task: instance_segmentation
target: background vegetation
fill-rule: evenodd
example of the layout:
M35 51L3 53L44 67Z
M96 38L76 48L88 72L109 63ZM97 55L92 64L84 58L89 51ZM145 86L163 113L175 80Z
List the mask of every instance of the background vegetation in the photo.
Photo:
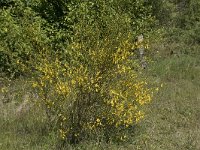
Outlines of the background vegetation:
M85 1L79 0L71 1L59 0L55 1L51 0L0 0L0 65L1 75L0 84L1 88L0 99L0 130L0 149L7 149L200 149L200 115L199 111L200 105L200 83L199 79L200 73L200 57L199 53L200 43L200 2L196 0L168 0L162 1L150 0L146 1L140 0L109 0ZM149 48L145 54L148 65L146 70L141 69L137 49L139 45L135 40L139 34L144 34L145 40L142 44ZM147 106L142 106L149 101L148 97L152 97L151 93L156 91L151 87L159 87L157 94L153 97L153 101ZM136 92L142 99L134 97ZM137 92L135 85L140 85ZM128 103L133 108L127 108ZM144 111L146 116L142 120ZM108 120L112 116L113 120ZM126 89L130 87L130 91Z

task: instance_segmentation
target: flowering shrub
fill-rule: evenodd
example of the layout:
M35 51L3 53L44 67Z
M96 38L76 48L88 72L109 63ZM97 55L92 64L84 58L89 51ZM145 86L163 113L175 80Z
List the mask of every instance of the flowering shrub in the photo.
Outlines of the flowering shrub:
M108 135L109 129L116 130L133 126L144 117L144 113L141 111L140 107L152 100L152 91L147 86L147 81L140 79L139 72L133 68L138 68L137 61L133 62L132 58L135 54L129 50L136 46L134 42L131 42L129 34L127 36L122 38L118 37L119 41L114 47L110 47L110 46L114 39L103 39L91 47L87 47L85 43L80 43L72 42L68 50L73 52L73 60L69 62L59 60L58 56L47 58L48 57L40 58L35 67L39 74L33 82L33 86L37 88L41 97L41 103L52 121L57 124L57 127L60 133L60 136L63 140L68 139L77 141L85 135L95 134L98 132L103 132Z
M138 48L138 43L134 39L137 33L132 31L132 21L128 14L124 13L118 13L111 7L111 1L109 5L102 1L95 3L82 1L80 5L70 6L70 12L66 19L68 22L72 21L73 23L70 27L73 32L71 41L62 55L44 50L35 59L33 65L36 73L33 79L33 86L38 89L41 99L40 104L45 109L50 120L55 126L61 138L65 141L67 140L74 143L85 137L89 137L102 135L108 140L115 139L124 140L127 136L126 129L133 126L144 117L141 107L151 101L152 97L152 92L144 78L140 77L140 64L137 53L134 49ZM144 40L143 46L148 47ZM99 9L94 11L93 7ZM141 22L136 24L143 24Z

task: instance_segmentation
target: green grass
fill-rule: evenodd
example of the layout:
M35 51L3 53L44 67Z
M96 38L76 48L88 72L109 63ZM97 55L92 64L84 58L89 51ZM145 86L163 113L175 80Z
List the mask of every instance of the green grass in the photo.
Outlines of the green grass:
M164 86L160 89L152 103L145 108L146 114L146 118L135 127L135 131L131 140L125 143L108 143L92 141L83 141L77 145L73 146L67 145L61 149L93 150L97 149L102 150L102 149L115 150L126 149L130 150L134 149L139 150L180 150L178 149L187 150L196 150L200 149L200 72L200 60L199 56L182 55L178 57L174 56L161 59L150 66L149 74L155 82L155 84L159 84L163 83ZM10 99L7 103L3 103L5 93L0 93L0 149L5 150L19 149L34 150L42 149L43 150L59 149L56 143L56 135L52 130L51 133L47 127L46 129L48 123L44 112L37 106L33 106L31 110L17 115L15 111L23 100L23 95L30 93L30 91L23 90L19 90L24 84L23 80L13 82L9 89L9 90L14 92L9 93ZM22 93L15 95L16 91L20 91Z

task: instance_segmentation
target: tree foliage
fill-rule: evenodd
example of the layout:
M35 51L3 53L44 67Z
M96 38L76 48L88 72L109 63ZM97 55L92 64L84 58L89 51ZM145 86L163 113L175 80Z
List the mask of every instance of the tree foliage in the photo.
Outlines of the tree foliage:
M169 53L180 54L199 54L199 51L197 50L199 46L199 32L200 14L199 9L200 11L200 5L199 0L163 0L159 1L153 0L149 0L151 1L147 1L152 5L153 14L155 15L157 22L158 28L163 28L164 30L164 38L166 47L165 51L169 51Z
M0 30L0 55L1 71L6 73L9 74L19 74L23 72L22 67L18 64L22 63L24 66L26 63L32 55L34 53L38 53L40 49L44 48L48 40L45 30L42 30L42 27L45 21L46 20L43 20L38 16L36 14L30 7L26 7L23 3L16 1L15 3L15 7L8 7L1 9L0 10L0 23L1 21L0 28L3 30Z

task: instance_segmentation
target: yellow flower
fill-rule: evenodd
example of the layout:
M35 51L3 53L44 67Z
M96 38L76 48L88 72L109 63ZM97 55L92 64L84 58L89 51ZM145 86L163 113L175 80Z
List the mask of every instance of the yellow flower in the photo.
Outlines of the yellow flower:
M100 121L100 119L98 117L96 121L98 124Z
M162 82L161 87L163 87L163 83Z
M71 81L72 85L75 85L76 83L76 81L72 79Z
M37 83L33 83L32 85L34 88L38 86L38 84Z

